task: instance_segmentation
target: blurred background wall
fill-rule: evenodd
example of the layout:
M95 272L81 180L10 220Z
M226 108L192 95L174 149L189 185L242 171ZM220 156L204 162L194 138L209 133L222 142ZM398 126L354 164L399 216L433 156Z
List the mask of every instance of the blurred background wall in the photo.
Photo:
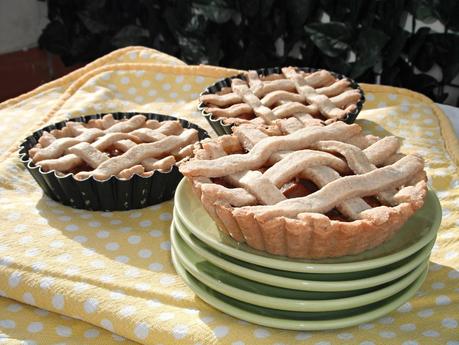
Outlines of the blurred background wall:
M0 54L23 50L37 46L38 39L42 31L48 23L47 14L47 6L45 2L25 0L16 0L14 1L0 1L0 32L3 32L0 36Z
M191 64L204 63L244 69L285 65L307 66L328 69L345 74L361 82L378 83L404 87L423 93L438 102L459 105L459 1L451 0L196 0L50 0L46 1L28 0L1 0L0 8L0 73L18 87L6 89L0 86L0 100L13 96L43 82L59 76L115 49L130 45L146 45L173 55Z
M0 0L0 74L2 82L0 86L0 102L31 90L42 84L65 74L83 64L78 64L68 67L63 64L59 56L38 48L38 41L43 29L49 24L47 2L32 0Z

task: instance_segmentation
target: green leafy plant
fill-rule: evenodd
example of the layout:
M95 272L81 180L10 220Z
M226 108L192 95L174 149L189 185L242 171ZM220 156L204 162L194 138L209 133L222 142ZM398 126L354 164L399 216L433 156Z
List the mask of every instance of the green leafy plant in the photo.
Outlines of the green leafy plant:
M273 66L292 65L325 68L344 74L363 82L380 83L405 87L421 92L440 103L447 98L446 86L459 87L452 82L459 72L459 2L454 0L271 0L128 0L48 0L48 13L50 22L43 32L39 40L40 47L59 55L66 65L90 61L120 47L131 45L142 45L152 47L175 56L191 64L203 63L245 69ZM431 23L438 20L444 26L444 32L438 33L418 23ZM427 73L435 65L441 69L441 76L439 81ZM411 21L405 26L408 17Z

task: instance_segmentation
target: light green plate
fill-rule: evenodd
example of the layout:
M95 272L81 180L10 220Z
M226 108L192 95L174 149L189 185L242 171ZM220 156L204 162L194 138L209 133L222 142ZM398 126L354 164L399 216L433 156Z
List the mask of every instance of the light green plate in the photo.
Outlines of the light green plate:
M328 274L301 273L275 270L255 265L226 256L213 250L188 231L178 218L174 217L174 221L172 225L186 244L194 252L210 263L221 269L247 279L272 286L288 289L307 291L308 297L291 297L306 299L332 299L352 296L375 290L377 286L390 282L403 276L411 271L428 259L435 240L433 240L426 246L411 256L399 262L384 267L387 271L383 270L383 273L370 271L376 275L367 274L365 278L349 280L342 280L356 274L350 273ZM369 271L362 271L356 273L365 273Z
M315 312L332 311L356 308L383 300L405 289L419 277L428 265L428 260L426 260L410 273L396 281L372 292L351 297L334 299L318 300L310 300L307 292L280 288L267 285L243 278L225 271L213 265L192 251L180 237L172 226L171 231L172 246L177 259L189 273L202 283L213 289L225 295L243 302L250 303L258 306L280 310L307 312Z
M428 191L424 206L414 214L396 234L393 238L381 245L358 255L322 260L302 260L272 255L252 248L243 243L239 243L219 230L214 222L207 213L191 189L190 183L184 178L178 185L174 199L177 215L190 231L209 246L225 254L250 263L275 269L297 272L322 273L340 273L362 271L388 265L401 260L413 254L433 240L441 222L441 206L434 192Z
M409 287L385 300L375 303L357 308L339 311L319 312L299 312L283 311L265 308L242 302L219 293L196 280L193 276L186 272L185 268L180 264L172 250L172 261L177 272L192 290L205 302L217 309L236 318L264 326L269 327L293 330L306 331L335 329L353 326L379 318L396 309L411 298L421 286L427 275L428 270L426 268L421 276Z

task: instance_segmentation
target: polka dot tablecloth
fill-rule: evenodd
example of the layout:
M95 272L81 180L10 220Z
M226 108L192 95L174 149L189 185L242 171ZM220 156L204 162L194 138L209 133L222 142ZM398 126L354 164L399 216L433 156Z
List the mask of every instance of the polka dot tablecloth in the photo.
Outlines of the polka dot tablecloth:
M429 99L406 90L364 84L367 100L358 121L367 131L379 135L393 134L403 138L403 151L419 153L425 157L431 185L437 192L443 207L443 221L433 253L428 278L414 298L390 314L378 320L347 329L323 332L295 332L259 327L225 315L202 302L177 276L171 264L169 229L173 204L169 202L139 210L123 212L89 212L66 207L46 198L17 158L17 145L20 140L42 125L70 117L101 112L120 111L158 112L183 117L210 130L196 110L198 94L209 84L222 77L233 75L238 71L207 66L188 66L176 59L153 50L140 47L132 47L116 51L63 78L0 105L0 268L0 344L185 344L189 345L228 344L236 345L269 344L395 344L413 345L418 344L459 345L459 197L459 186L457 142L443 114Z

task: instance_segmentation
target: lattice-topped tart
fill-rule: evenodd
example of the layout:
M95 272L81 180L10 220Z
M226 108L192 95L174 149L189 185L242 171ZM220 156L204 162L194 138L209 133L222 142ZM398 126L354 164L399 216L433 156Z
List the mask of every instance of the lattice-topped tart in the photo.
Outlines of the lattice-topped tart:
M267 70L249 71L236 77L228 78L215 84L200 95L200 108L211 124L218 132L216 121L220 121L224 125L229 126L247 123L285 133L281 125L287 118L304 126L314 125L333 122L339 120L353 122L364 101L363 92L354 81L339 75L323 70L300 69L292 67L287 67L280 69Z
M243 125L234 129L234 134L203 140L200 148L195 150L195 157L179 166L180 171L191 180L194 189L208 212L222 230L238 241L244 241L253 248L279 255L301 258L317 258L334 257L359 253L378 245L390 238L423 203L426 193L426 177L422 158L416 155L404 155L398 152L400 144L398 138L391 136L383 138L362 134L360 125L336 122L326 126L316 126L294 129L289 134L281 136L271 136L252 126Z
M143 115L136 115L128 119L116 120L112 114L108 114L99 119L92 119L87 124L80 122L67 122L66 126L61 129L55 129L50 132L43 132L36 145L29 150L29 155L34 163L44 171L54 170L63 173L73 173L76 179L84 179L92 176L99 180L104 180L113 176L123 179L130 179L135 173L144 176L151 176L155 170L168 171L178 161L190 156L193 151L193 144L198 141L198 131L193 128L184 129L178 121L165 121L149 120Z
M208 137L207 131L185 120L169 116L150 113L114 113L90 115L56 123L36 131L21 144L19 154L21 161L46 194L53 199L69 206L92 210L126 210L145 207L170 199L174 194L176 187L182 176L178 170L177 163L190 157L197 141Z

